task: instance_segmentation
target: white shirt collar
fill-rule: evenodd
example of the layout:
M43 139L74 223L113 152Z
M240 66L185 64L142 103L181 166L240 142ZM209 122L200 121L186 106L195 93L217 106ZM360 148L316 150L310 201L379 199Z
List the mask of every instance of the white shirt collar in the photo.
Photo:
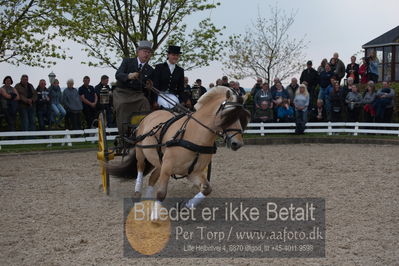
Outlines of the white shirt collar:
M139 66L141 63L143 67L145 63L141 62L139 58L137 56L137 60Z
M173 73L173 72L175 68L176 64L171 64L167 59L167 63L171 73Z

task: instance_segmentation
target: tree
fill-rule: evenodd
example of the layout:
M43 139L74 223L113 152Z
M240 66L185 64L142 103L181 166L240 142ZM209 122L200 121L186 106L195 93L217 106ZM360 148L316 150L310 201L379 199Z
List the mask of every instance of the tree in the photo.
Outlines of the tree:
M269 85L274 76L282 80L300 71L303 66L303 49L307 47L304 37L299 40L291 39L288 32L295 20L295 13L287 15L276 6L270 8L271 12L270 18L261 17L259 9L257 18L252 28L246 30L245 35L234 35L230 37L227 47L227 56L225 62L227 67L226 72L230 75L238 79L249 77L255 78L260 77L264 78Z
M50 58L66 58L65 52L58 46L51 42L57 35L49 31L52 21L48 15L54 11L51 7L47 6L45 1L33 0L23 1L25 0L0 0L1 7L0 12L0 25L1 29L0 36L0 63L5 62L16 65L25 64L31 66L36 66L43 67L55 64Z
M94 66L109 66L114 68L118 67L122 57L133 57L139 40L148 40L153 42L153 48L155 52L155 61L159 61L161 55L165 53L167 44L181 45L184 52L180 61L187 70L197 67L208 65L210 61L219 59L223 45L216 40L221 33L222 29L216 28L208 18L201 21L198 27L187 33L187 26L182 20L193 13L215 8L218 4L209 4L207 0L87 0L83 1L73 0L63 8L64 16L55 19L61 35L71 39L84 46L84 49L93 60L88 59L82 63Z

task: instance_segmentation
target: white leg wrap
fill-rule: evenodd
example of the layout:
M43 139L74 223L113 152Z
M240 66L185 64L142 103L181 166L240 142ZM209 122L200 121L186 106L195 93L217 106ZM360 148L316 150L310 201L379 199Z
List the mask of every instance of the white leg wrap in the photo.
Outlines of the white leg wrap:
M152 186L148 186L146 190L145 197L147 199L151 199L153 196L154 187Z
M191 199L186 203L186 207L189 208L194 208L200 204L205 198L206 196L201 192L198 193Z
M162 206L161 202L157 200L157 201L154 202L151 212L151 221L155 221L159 220L159 212L162 207Z
M143 179L143 172L138 172L137 175L137 177L135 185L135 192L141 192L142 183Z

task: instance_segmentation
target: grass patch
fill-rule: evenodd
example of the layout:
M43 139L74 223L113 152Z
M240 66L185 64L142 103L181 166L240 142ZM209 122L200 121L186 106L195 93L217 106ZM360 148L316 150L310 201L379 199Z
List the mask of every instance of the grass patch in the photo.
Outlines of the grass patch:
M49 147L48 144L32 144L10 145L5 145L1 146L0 154L1 153L19 153L23 152L44 151L66 150L87 149L97 149L99 144L95 143L73 143L72 146L66 146L68 145L61 146L61 144L53 144ZM108 141L108 145L109 147L113 147L113 141Z

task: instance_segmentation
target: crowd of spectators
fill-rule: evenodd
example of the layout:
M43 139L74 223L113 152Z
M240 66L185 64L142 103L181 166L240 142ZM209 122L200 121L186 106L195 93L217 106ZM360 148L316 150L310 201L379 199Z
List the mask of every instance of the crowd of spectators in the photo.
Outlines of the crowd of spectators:
M85 128L91 128L99 112L103 109L107 109L108 121L108 126L113 126L112 108L112 104L104 105L99 105L99 93L105 89L108 93L112 90L108 84L109 80L109 76L103 75L99 84L94 87L90 84L90 79L87 75L83 79L83 84L78 88L74 87L74 80L70 79L66 82L67 86L64 90L61 89L59 79L54 79L48 87L45 79L41 79L36 89L30 82L27 75L22 75L19 83L14 86L12 77L6 76L3 81L3 85L0 89L0 103L1 107L0 116L0 127L5 120L8 131L14 131L18 129L25 131L56 129L66 129L77 130ZM81 118L84 118L84 123Z
M335 52L331 60L323 59L317 69L313 68L312 61L307 61L307 67L302 72L299 79L292 78L290 84L284 88L280 80L275 78L271 87L262 78L258 78L250 93L252 97L253 103L251 110L253 122L296 122L296 133L303 134L307 121L318 122L330 121L334 122L347 121L384 122L388 123L392 121L395 93L388 82L382 82L382 88L376 91L375 85L378 80L378 62L374 53L363 59L362 65L356 64L356 57L352 56L346 66ZM5 129L3 121L9 131L24 130L70 129L74 130L93 127L99 111L106 109L108 127L116 126L111 97L111 102L106 105L99 104L100 92L106 90L112 97L112 89L109 85L109 77L105 75L101 77L100 82L95 86L90 85L90 77L84 76L82 85L77 89L74 85L74 80L70 79L66 82L66 88L62 90L58 80L54 79L48 88L45 80L41 79L36 88L30 83L27 75L22 75L19 83L13 86L13 80L10 76L6 76L0 89L0 128ZM188 100L184 103L188 108L193 109L196 102L207 90L202 84L201 79L197 79L193 86L189 86L189 80L185 76L184 85ZM240 95L246 94L245 89L240 86L239 82L229 80L226 75L214 83L209 84L208 90L219 85L227 86L234 90Z
M378 60L373 52L369 57L362 59L363 63L360 65L356 63L356 57L352 56L346 67L339 57L338 52L334 54L330 61L323 59L316 71L312 63L308 60L306 69L302 71L299 81L295 78L291 78L291 83L284 89L281 82L277 77L273 81L273 86L269 88L268 83L259 78L253 87L251 93L253 97L252 120L256 122L296 122L298 135L303 132L306 121L319 122L341 122L345 121L352 122L381 122L388 123L392 122L395 96L395 92L388 82L382 82L382 88L376 91L375 86L378 80Z

